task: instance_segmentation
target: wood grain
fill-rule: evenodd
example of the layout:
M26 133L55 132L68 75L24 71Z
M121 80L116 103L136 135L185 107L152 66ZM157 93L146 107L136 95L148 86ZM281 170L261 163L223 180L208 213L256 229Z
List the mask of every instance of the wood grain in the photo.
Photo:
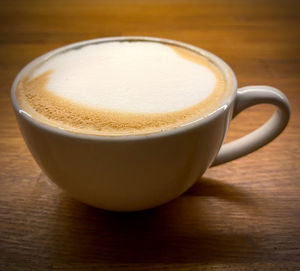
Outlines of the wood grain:
M300 10L298 1L262 1L254 0L204 1L182 0L124 1L69 0L27 1L0 1L0 213L0 270L211 270L300 270L300 101L300 35ZM26 63L45 52L69 43L92 38L121 35L140 35L155 36L180 40L207 49L224 59L236 72L240 86L251 84L273 85L283 90L290 100L292 107L292 117L287 129L273 142L256 152L233 162L210 169L189 191L169 204L149 211L124 214L107 212L86 206L72 199L50 182L37 166L25 145L18 130L10 103L9 92L13 78ZM232 122L227 141L240 137L262 124L273 113L273 107L261 105L249 109Z

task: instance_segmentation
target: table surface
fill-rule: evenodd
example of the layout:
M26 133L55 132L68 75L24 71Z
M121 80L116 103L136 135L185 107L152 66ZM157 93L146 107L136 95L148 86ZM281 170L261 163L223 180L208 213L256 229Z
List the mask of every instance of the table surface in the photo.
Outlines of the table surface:
M66 1L31 1L0 1L0 8L0 179L0 270L166 270L293 270L300 269L300 122L300 35L300 8L296 1L216 1L159 0L147 1ZM180 40L206 49L221 57L235 70L240 86L255 84L272 85L282 90L290 100L292 108L291 120L286 130L272 142L256 152L232 162L208 170L189 191L170 203L159 208L137 213L112 213L89 207L74 200L49 181L36 164L25 145L17 126L10 102L10 87L16 74L26 63L45 52L69 43L92 38L123 35L146 35ZM250 132L266 121L274 111L273 106L261 105L249 109L232 122L226 142Z

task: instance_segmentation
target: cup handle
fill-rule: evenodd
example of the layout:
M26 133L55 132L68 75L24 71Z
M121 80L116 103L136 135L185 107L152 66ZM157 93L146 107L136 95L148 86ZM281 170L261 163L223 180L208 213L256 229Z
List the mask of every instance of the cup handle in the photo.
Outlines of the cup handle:
M222 145L222 146L216 158L211 166L219 165L238 158L254 151L260 148L270 142L282 132L288 123L290 115L290 106L287 97L279 90L273 87L267 86L246 86L238 89L233 112L233 118L237 116L242 110L254 105L266 103L275 105L277 109L270 119L263 125L251 133L232 142Z

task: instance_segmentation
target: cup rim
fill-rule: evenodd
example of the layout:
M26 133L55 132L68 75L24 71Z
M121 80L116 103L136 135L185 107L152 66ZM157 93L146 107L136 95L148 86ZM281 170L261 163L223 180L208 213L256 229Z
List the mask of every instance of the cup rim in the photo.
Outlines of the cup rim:
M237 79L231 67L223 60L209 51L187 43L171 39L143 36L118 36L114 37L110 37L91 39L69 44L50 51L36 58L23 67L14 79L11 89L11 102L16 113L18 115L24 118L33 125L45 131L60 135L65 137L69 137L81 139L98 140L106 141L117 140L125 141L134 140L140 140L152 138L157 138L169 136L192 130L211 121L213 119L217 117L229 108L235 99L237 90ZM199 118L193 121L180 126L160 131L143 134L121 135L97 135L72 132L65 129L49 125L45 123L35 119L23 109L18 102L16 96L16 87L19 80L31 67L42 61L46 60L52 56L63 51L71 50L75 47L79 48L89 44L94 44L118 41L127 41L142 41L157 42L181 47L195 52L204 56L218 66L225 76L232 80L231 89L232 87L231 94L227 96L219 107L214 111L205 116Z

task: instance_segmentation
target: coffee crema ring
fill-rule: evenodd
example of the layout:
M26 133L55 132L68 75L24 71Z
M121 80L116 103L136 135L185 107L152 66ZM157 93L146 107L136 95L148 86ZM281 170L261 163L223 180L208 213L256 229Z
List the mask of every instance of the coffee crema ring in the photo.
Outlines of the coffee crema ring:
M34 118L49 125L62 128L75 133L92 134L110 136L140 134L147 134L175 128L200 118L204 117L218 108L224 99L225 95L225 78L221 71L211 62L207 58L189 50L180 47L168 45L162 45L172 49L178 56L192 63L205 67L214 74L216 81L214 88L208 96L199 102L180 110L169 112L147 113L149 112L128 112L123 110L119 110L102 108L97 108L80 103L58 95L49 89L49 81L51 76L55 76L55 71L51 69L44 71L36 76L32 73L20 79L17 86L17 97L22 107L26 111Z

